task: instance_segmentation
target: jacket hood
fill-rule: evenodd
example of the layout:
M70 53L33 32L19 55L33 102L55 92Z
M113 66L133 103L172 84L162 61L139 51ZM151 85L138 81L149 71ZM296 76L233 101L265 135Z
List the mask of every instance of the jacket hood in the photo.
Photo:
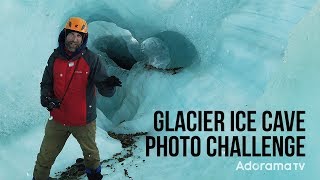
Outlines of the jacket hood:
M82 45L74 52L70 55L67 54L65 50L65 40L66 34L65 34L66 32L64 28L60 33L59 36L58 41L59 45L58 49L62 56L66 58L67 59L71 59L81 53L86 49L87 45L88 38L88 34L85 36L84 37Z

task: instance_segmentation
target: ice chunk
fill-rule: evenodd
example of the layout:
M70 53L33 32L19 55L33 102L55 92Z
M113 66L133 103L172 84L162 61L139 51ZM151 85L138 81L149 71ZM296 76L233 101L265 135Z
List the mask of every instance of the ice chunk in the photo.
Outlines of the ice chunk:
M163 41L158 38L152 37L143 41L141 45L141 50L144 55L145 55L145 59L147 62L147 64L151 65L157 68L166 68L169 64L171 60L168 47L166 45Z

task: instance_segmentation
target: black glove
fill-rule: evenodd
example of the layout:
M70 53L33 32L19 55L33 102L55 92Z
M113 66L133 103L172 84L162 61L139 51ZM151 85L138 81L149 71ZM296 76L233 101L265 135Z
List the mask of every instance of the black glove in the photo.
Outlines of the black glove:
M60 108L61 103L59 99L50 97L46 97L47 102L48 102L46 106L47 110L50 111L51 111L55 108Z
M111 76L109 77L102 82L103 84L109 87L112 87L117 86L122 87L122 82L119 80L120 79L114 76Z

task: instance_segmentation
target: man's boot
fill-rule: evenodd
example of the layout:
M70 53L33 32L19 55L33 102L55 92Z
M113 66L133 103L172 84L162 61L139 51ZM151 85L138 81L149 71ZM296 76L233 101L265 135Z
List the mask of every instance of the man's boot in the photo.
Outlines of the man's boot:
M104 177L101 175L101 166L98 167L98 168L94 170L87 168L86 167L86 172L88 179L89 180L100 180Z

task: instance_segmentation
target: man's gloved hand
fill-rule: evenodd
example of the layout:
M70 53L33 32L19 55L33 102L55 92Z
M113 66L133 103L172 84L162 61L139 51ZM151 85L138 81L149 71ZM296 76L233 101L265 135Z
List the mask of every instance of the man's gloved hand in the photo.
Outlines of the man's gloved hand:
M122 87L122 82L119 80L120 79L114 76L111 76L109 77L102 82L103 84L110 87L114 87L117 86Z
M46 99L48 103L46 107L48 111L51 111L55 108L60 108L61 103L59 99L50 97L46 97Z

